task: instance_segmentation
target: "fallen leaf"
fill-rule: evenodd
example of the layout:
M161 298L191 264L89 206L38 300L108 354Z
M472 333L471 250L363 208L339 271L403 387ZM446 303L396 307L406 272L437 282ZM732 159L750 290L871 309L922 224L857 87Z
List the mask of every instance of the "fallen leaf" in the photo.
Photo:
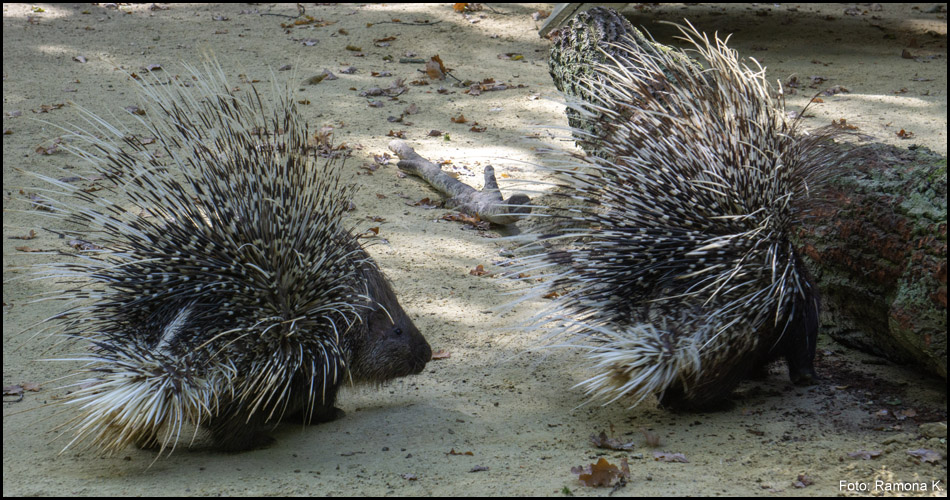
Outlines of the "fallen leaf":
M595 447L599 448L623 451L629 451L634 449L634 442L623 443L620 439L608 437L605 431L601 431L600 435L590 435L590 440Z
M577 466L571 468L571 472L578 475L578 480L587 487L608 487L612 486L616 483L629 479L629 467L625 457L621 461L621 468L609 463L605 458L601 457L597 463L586 466Z
M910 139L914 137L915 135L914 133L909 131L905 131L905 129L901 129L900 131L896 133L897 136L902 139Z
M796 481L791 484L796 488L804 488L813 484L813 480L805 474L799 474Z
M915 458L920 462L924 462L931 463L935 464L939 462L941 458L941 454L935 451L927 449L918 449L914 450L907 450L907 454L908 454Z
M473 269L469 271L469 274L475 276L481 276L485 275L490 274L489 272L484 269L483 265L479 264Z
M445 73L447 72L443 63L439 56L435 55L427 62L425 70L428 77L433 80L441 80L445 79Z

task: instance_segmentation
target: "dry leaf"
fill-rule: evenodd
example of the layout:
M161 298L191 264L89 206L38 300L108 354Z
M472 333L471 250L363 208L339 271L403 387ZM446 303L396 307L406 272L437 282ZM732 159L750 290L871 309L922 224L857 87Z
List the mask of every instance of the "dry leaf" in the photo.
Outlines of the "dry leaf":
M590 435L590 439L593 445L598 448L625 451L629 451L634 449L634 442L623 443L620 439L608 437L605 431L601 431L600 435Z
M804 488L813 484L813 480L805 474L799 474L796 481L791 484L796 488Z
M426 73L429 78L433 80L441 80L445 79L445 73L447 72L443 63L439 56L435 54L426 64Z
M578 466L570 468L572 473L578 474L578 480L586 486L591 487L608 487L612 486L617 482L629 480L629 467L625 458L622 459L620 468L608 462L605 458L601 457L596 464L591 464L587 466Z
M934 464L939 463L941 458L941 454L935 451L927 449L918 449L914 450L907 450L907 454L912 455L910 456L917 458L921 462L933 463Z
M489 272L484 269L483 265L477 265L475 268L469 271L469 274L475 276L481 276L485 275L490 274Z

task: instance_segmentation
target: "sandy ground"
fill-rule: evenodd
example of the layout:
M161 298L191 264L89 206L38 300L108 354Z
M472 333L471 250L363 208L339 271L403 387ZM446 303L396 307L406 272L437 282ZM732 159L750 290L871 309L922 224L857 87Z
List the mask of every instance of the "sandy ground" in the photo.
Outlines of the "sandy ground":
M506 246L497 232L479 232L439 218L446 211L409 205L436 193L416 179L399 177L392 163L369 174L363 167L387 151L388 131L405 131L406 140L427 158L451 160L465 182L480 186L483 166L493 164L502 181L536 178L539 144L554 145L553 133L530 128L567 124L546 69L549 42L538 37L533 12L552 5L502 5L464 16L447 5L307 6L307 13L332 25L283 29L290 18L258 14L298 15L294 5L173 6L165 10L87 5L3 5L3 185L4 191L3 384L41 384L20 401L3 398L3 495L604 495L611 490L584 487L570 468L604 459L616 464L626 457L632 474L623 495L779 495L894 494L877 487L927 487L921 494L946 496L946 429L924 423L946 421L946 383L822 340L817 365L823 383L806 389L789 386L781 365L765 380L743 383L730 410L713 413L673 414L648 401L638 407L585 405L585 395L571 386L587 377L580 353L569 350L530 351L543 333L525 334L509 330L544 304L527 303L505 314L491 312L511 298L512 282L468 273L479 264L496 273ZM310 104L300 110L312 126L334 125L334 139L355 149L349 166L360 188L351 222L358 231L380 225L380 242L370 249L433 348L448 351L450 358L431 362L422 374L381 387L346 389L339 404L348 413L344 419L315 427L281 426L274 447L240 454L214 453L197 444L153 463L154 452L132 448L109 458L62 448L68 439L51 431L67 418L48 406L64 394L54 379L70 371L66 364L33 361L70 352L42 338L31 339L30 324L56 312L63 304L30 302L30 297L50 289L52 283L23 280L23 268L39 257L14 250L25 243L36 249L63 248L35 214L7 211L23 208L23 193L40 185L17 169L52 173L74 159L63 153L42 156L35 148L49 145L62 133L42 120L65 124L73 112L65 108L38 115L42 107L72 101L110 116L137 102L124 73L155 63L177 74L180 60L195 62L211 50L237 83L241 73L267 87L282 65L292 65L300 82L329 68L340 79L298 87ZM772 81L797 76L804 86L788 97L790 109L799 109L816 91L838 85L847 89L809 108L805 126L816 127L843 118L883 142L905 146L919 144L947 154L946 9L934 13L932 5L861 5L849 15L847 5L668 5L638 13L638 21L665 42L673 30L654 21L690 19L700 30L734 33L731 46L765 64ZM422 64L399 64L409 52L426 59L437 53L458 79L479 81L491 78L517 87L473 96L447 82L416 87L375 109L358 92L399 79L420 80ZM598 450L588 437L601 431L635 445L633 451ZM654 451L684 454L686 464L654 460ZM420 110L400 124L386 121L414 103ZM660 436L659 448L647 447L641 428ZM937 457L921 461L907 452L921 449L934 451ZM39 238L28 242L9 238L36 230ZM878 452L873 460L849 456L859 450ZM451 123L461 113L470 123ZM472 120L486 131L470 131ZM809 89L814 76L825 81Z

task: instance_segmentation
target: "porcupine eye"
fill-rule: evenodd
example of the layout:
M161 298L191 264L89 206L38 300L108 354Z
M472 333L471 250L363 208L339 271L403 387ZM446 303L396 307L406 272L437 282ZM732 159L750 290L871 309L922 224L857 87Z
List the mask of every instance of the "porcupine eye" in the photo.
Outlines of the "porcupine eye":
M393 334L396 336L401 336L403 332L402 331L400 327L397 327L393 329Z

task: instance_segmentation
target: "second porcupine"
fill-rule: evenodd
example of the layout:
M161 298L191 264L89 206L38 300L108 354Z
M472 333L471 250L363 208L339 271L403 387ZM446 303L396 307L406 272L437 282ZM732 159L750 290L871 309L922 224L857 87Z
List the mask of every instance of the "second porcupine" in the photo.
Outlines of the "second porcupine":
M174 449L185 422L210 429L214 447L231 452L258 447L272 440L265 432L283 419L306 423L332 420L342 414L333 404L344 380L375 384L422 371L431 356L431 348L400 305L389 283L342 221L354 188L341 180L341 160L321 161L289 91L276 91L279 103L269 107L250 84L239 97L216 63L208 63L202 72L188 66L189 78L140 84L148 99L146 119L138 118L158 142L152 151L142 139L80 108L85 125L67 135L73 142L69 148L93 167L86 180L96 184L90 190L45 177L71 198L50 196L40 202L54 217L65 221L63 232L83 226L79 234L100 246L81 252L81 259L45 266L50 277L70 280L58 297L81 303L50 319L64 335L90 343L82 372L89 375L64 402L80 407L70 424L79 440L111 453L132 444Z
M589 153L579 165L575 159L553 168L565 206L550 209L549 223L529 236L533 252L521 258L515 274L549 269L548 280L532 289L537 296L555 297L552 307L539 315L539 323L554 323L556 333L578 335L589 350L595 375L581 383L591 395L612 401L628 395L636 404L653 393L666 405L694 410L721 404L739 381L752 370L777 357L785 357L792 381L806 383L815 378L813 366L820 303L817 290L790 237L797 221L806 213L809 195L848 154L831 142L842 131L830 126L806 134L786 114L783 98L767 84L762 67L750 68L720 38L711 40L691 26L679 28L692 50L661 49L642 36L626 36L604 52L593 76L583 78L585 102L576 106L574 134Z

